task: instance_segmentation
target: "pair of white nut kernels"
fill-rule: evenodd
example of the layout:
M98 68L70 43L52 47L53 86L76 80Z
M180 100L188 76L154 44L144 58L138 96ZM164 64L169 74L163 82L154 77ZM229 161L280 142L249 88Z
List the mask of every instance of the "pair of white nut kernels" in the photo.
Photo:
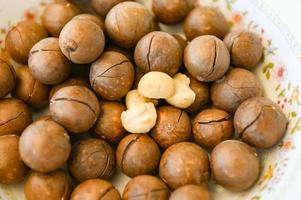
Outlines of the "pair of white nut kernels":
M157 99L164 99L170 104L176 107L184 109L189 107L194 101L196 96L194 92L190 87L190 79L185 75L180 73L176 74L173 78L166 74L162 72L153 71L146 74L142 77L138 84L138 90L133 90L128 92L126 96L126 104L127 110L121 114L121 119L123 127L128 131L132 133L147 133L155 126L157 118L156 108L155 107L158 103Z

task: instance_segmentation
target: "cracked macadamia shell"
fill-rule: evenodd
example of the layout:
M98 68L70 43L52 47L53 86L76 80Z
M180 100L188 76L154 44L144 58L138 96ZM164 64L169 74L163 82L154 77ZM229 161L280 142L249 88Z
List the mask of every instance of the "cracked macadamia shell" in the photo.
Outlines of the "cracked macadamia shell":
M7 34L5 41L5 48L9 53L10 55L15 61L26 64L28 60L28 56L31 48L39 41L42 39L47 37L47 33L45 29L43 27L36 23L32 21L21 21L12 27Z
M190 184L201 185L207 185L210 178L209 159L207 153L199 146L193 143L187 142L181 142L183 143L178 143L171 146L164 152L161 158L160 162L159 173L162 180L172 189L176 189L184 185Z
M116 188L109 182L101 179L91 179L84 182L83 182L76 187L72 193L71 196L70 200L121 200L121 198L120 194Z
M7 99L0 100L0 135L7 135L11 134L20 135L25 128L32 122L32 115L29 109L26 104L22 101L18 99L10 98L5 98Z
M90 20L86 20L77 18L78 19L73 19L66 24L62 30L59 37L59 45L64 55L71 61L77 64L85 64L90 63L96 60L100 56L104 49L105 43L105 38L104 33L100 26Z
M61 31L67 22L68 22L76 15L80 12L78 8L73 4L69 2L58 2L56 3L51 3L47 5L46 6L41 18L42 19L42 23L47 30L52 36L57 37L58 37Z
M14 88L15 86L16 78L15 71L12 65L7 61L1 58L0 59L0 99L4 97L10 93Z
M225 111L230 113L234 113L240 104L247 99L252 97L261 96L261 85L256 75L249 71L241 68L231 68L227 73L224 78L220 80L215 82L211 87L211 99L214 106Z
M11 184L19 182L25 177L29 170L29 169L22 160L20 156L19 149L19 136L15 135L4 135L0 136L0 183L3 184Z
M159 178L154 176L146 175L140 175L130 180L125 187L123 193L122 198L123 196L123 200L142 200L148 198L146 199L153 200L168 200L170 193L169 189L163 181Z
M142 69L143 73L146 73L152 71L160 71L168 74L171 76L175 74L179 69L182 63L182 59L183 51L178 41L170 34L165 32L157 31L149 33L142 38L137 44L135 49L134 56L135 62L138 67Z
M103 140L93 138L89 139L82 140L75 144L72 148L71 156L69 160L68 165L70 171L74 178L80 182L90 179L96 178L100 178L107 179L111 177L114 171L115 165L115 160L114 151L112 147L107 143Z
M199 6L195 8L186 16L184 23L184 27L183 27L186 37L189 41L199 36L204 35L213 35L221 39L229 32L229 26L227 21L225 17L222 12L218 9L213 7Z
M157 120L156 124L153 129L152 129L150 134L153 138L160 146L161 147L165 149L172 145L176 143L188 141L190 140L191 132L191 125L189 117L186 112L180 109L170 106L163 106L157 109Z
M105 17L110 10L116 5L126 0L91 0L91 3L93 8L100 16Z
M43 172L50 172L55 170L63 166L67 160L70 154L71 148L70 139L68 134L66 130L60 125L54 121L50 118L45 117L33 123L26 128L23 132L20 138L19 149L22 160L32 169L36 171Z
M50 107L49 105L50 112L54 120L62 125L69 131L73 133L82 133L89 130L95 123L98 117L100 112L99 103L97 98L93 92L89 89L85 87L81 86L69 86L61 89L56 92L50 101Z
M172 193L169 199L170 200L213 200L213 196L210 193L208 189L202 186L194 185L186 185L179 188L173 192Z
M116 153L116 158L119 169L125 174L130 177L134 177L139 175L148 174L154 174L158 167L161 155L160 149L154 140L150 137L144 134L130 134L121 140L117 148Z
M242 103L238 108L235 114L234 119L234 123L235 129L237 133L241 138L245 142L252 146L259 148L269 148L273 146L281 140L285 133L287 125L287 120L284 113L278 105L270 100L266 98L253 97L247 100Z
M193 125L193 134L195 142L205 148L209 149L213 149L216 145L225 140L231 139L233 135L234 131L232 118L231 115L224 111L214 108L210 108L212 109L208 109L204 110L197 115L194 120Z
M132 64L125 55L114 51L110 51L108 52L104 52L100 58L91 65L90 72L90 82L93 89L97 94L104 98L108 100L117 100L125 96L132 86L134 81L135 75L134 68Z
M251 187L256 181L259 175L260 171L260 164L258 156L254 148L251 147L245 143L235 140L227 140L217 145L213 150L211 154L211 169L214 180L220 185L228 189L235 191L240 191L245 190Z
M34 77L42 83L52 85L57 84L65 80L69 76L70 72L71 64L69 60L63 55L59 47L59 42L58 38L50 37L51 38L46 38L40 41L34 45L30 51L29 56L28 64L30 71Z
M263 45L262 45L260 37L254 33L249 31L243 30L236 30L238 31L233 31L228 34L224 39L224 43L225 43L230 53L231 59L231 64L236 67L239 67L251 70L252 69L259 63L263 55Z
M22 100L26 103L36 108L40 108L44 106L48 103L49 91L49 90L48 86L42 83L36 79L34 78L29 69L28 66L21 66L16 69L16 74L17 78L16 82L16 86L13 92L12 91L12 96Z
M49 173L32 172L26 182L24 187L24 191L26 199L27 200L64 200L69 199L72 187L71 183L71 179L67 173L60 169Z
M230 56L228 51L225 45L221 40L214 36L208 35L200 36L196 38L189 43L185 49L184 54L184 63L187 70L191 76L200 81L207 82L218 80L220 78L226 73L229 68L230 60Z
M144 6L140 4L135 2L130 2L128 1L120 3L112 8L107 15L105 21L106 30L110 38L119 46L126 48L131 48L135 47L138 41L145 35L150 32L154 29L154 21L152 16L150 12Z
M152 3L152 10L157 20L165 24L173 25L174 24L181 22L190 11L190 10L194 8L195 1L193 0L153 0Z

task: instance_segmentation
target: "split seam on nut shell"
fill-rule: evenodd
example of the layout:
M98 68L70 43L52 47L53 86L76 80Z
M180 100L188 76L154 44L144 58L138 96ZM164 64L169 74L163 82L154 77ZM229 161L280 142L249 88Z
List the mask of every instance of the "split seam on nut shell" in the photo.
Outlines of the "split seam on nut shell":
M59 50L55 49L37 49L39 50L35 50L29 53L32 55L39 52L59 52Z
M26 50L23 39L20 32L17 27L12 28L16 30L16 31L19 35L22 45L24 52L26 52ZM19 51L18 53L20 53Z
M149 45L148 50L146 57L148 66L148 70L150 73L151 69L150 60L149 58L152 45L153 40L155 36L155 35L154 33L152 37L151 37Z
M166 188L160 188L156 189L152 189L152 190L145 193L133 195L130 195L127 197L131 198L135 198L139 197L144 196L148 197L150 194L159 192L164 191L168 192L168 189Z
M229 115L227 116L217 120L203 121L198 121L194 123L196 124L208 124L222 122L226 122L230 120L231 120L231 116Z
M206 75L203 77L201 78L205 79L212 75L213 74L215 70L215 66L217 58L217 43L215 39L213 37L214 45L214 57L213 62L211 67L211 71Z
M112 190L114 190L114 186L111 186L103 192L97 199L100 200L107 194Z
M135 138L128 143L124 151L123 150L122 158L120 164L120 168L123 169L123 163L126 155L130 148L134 143L138 141L138 139L142 136L136 136Z
M15 82L16 82L16 78L15 71L13 67L10 63L5 60L1 58L0 57L0 62L2 62L7 65L8 65L10 71L13 77L14 81Z
M17 115L14 117L0 124L0 126L2 126L12 121L17 119L18 118L23 114L26 112L23 112L25 111L21 112Z
M220 82L226 84L232 88L235 89L262 89L259 87L252 87L244 86L236 87L230 84L228 78L227 80L225 77L224 82Z
M229 50L230 57L232 57L232 50L234 45L236 41L240 36L242 33L239 33L239 34L235 36L232 38L231 39L231 44Z
M29 92L28 96L25 101L25 103L29 103L33 95L35 87L37 81L38 80L34 79L33 87L32 87L30 92Z
M81 164L79 164L81 167L82 163L84 163L92 156L97 153L100 153L102 151L100 150L95 150L97 151L93 151L92 154L91 152L87 158L79 162Z
M105 173L107 168L108 168L109 164L110 154L107 152L105 147L103 143L102 146L102 147L105 152L106 156L106 160L105 158L106 162L106 165L105 166L101 171L100 175L98 176L102 177Z

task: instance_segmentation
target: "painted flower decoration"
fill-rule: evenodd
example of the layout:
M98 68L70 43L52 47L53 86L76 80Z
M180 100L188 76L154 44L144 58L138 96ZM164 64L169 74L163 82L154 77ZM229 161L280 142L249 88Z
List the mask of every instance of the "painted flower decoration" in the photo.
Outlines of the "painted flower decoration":
M280 63L275 67L274 72L274 77L279 81L283 81L285 77L286 73L287 70L285 65L282 63Z

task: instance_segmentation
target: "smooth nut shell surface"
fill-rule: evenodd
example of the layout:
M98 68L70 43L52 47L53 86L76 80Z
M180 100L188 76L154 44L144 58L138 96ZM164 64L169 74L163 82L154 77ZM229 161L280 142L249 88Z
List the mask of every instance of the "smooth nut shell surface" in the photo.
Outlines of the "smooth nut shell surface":
M194 185L186 185L179 188L172 193L169 199L170 200L213 200L213 198L208 189L202 186Z
M96 15L89 14L85 13L77 15L72 19L76 19L89 20L93 22L99 26L103 31L105 34L105 30L104 19Z
M16 77L14 68L13 67L9 62L5 60L0 58L0 99L4 97L10 93L12 91L15 86Z
M126 0L92 0L91 2L92 6L97 13L101 16L105 17L110 10L116 5Z

